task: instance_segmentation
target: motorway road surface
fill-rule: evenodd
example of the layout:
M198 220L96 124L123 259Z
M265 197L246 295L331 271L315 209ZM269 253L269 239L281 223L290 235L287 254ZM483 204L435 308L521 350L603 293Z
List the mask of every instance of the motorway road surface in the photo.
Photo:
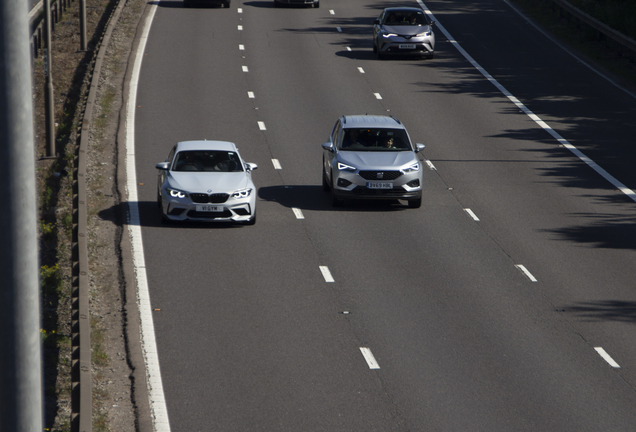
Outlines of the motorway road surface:
M636 99L599 76L540 33L503 0L436 0L424 2L439 23L435 60L374 60L371 22L383 8L402 1L322 0L320 9L274 8L272 0L232 1L231 8L183 8L180 0L158 2L144 55L138 91L135 130L136 168L146 266L155 330L171 431L633 431L636 427L636 257L635 202L574 155L511 102L458 51L441 27L489 74L557 132L629 188L636 189ZM425 143L423 208L410 210L404 203L354 203L332 209L329 196L321 190L321 147L340 114L393 114L405 124L414 142ZM205 138L234 141L247 161L257 163L258 219L256 226L162 225L156 206L156 163L162 161L176 141Z

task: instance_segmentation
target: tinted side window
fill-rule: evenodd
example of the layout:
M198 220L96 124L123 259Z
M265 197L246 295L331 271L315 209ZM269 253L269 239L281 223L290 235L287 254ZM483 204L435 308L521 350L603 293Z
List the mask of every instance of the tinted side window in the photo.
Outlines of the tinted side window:
M171 150L166 160L168 163L172 162L176 148L176 144Z
M340 133L341 125L340 120L338 120L334 127L333 132L332 130L331 140L335 147L336 144L337 146L339 131Z

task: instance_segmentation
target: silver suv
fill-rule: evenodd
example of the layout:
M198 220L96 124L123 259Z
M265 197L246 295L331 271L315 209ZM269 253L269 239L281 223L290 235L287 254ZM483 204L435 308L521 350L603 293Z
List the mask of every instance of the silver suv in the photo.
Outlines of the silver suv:
M422 199L422 165L416 154L426 147L422 144L413 145L403 124L393 117L368 115L342 116L336 123L330 136L329 141L323 144L323 191L331 191L333 206L340 206L345 199L398 199L407 200L410 208L420 208Z

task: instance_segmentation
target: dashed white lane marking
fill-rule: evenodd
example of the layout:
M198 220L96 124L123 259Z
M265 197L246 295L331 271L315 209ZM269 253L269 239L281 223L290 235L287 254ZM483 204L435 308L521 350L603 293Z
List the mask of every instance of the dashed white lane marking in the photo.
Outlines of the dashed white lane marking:
M255 98L255 96L254 92L248 91L247 94L248 94L248 98L252 98L251 99Z
M266 127L264 122L260 121L258 121L258 125L260 130L266 130Z
M238 25L237 27L239 31L242 31L243 30L243 26L242 25Z
M376 99L381 100L382 98L380 94L378 93L374 93L374 97L375 95Z
M525 266L518 264L520 265L515 265L518 269L522 271L532 282L537 282L537 280L525 267Z
M372 353L370 349L371 348L364 347L360 347L360 350L366 361L370 369L380 369L380 367L378 363Z
M475 221L479 222L480 220L472 210L468 208L465 208L464 211Z
M337 31L339 32L343 32L342 31L341 27L337 27Z
M620 368L620 365L614 361L610 355L601 347L596 347L594 348L601 357L611 366L615 368Z
M348 46L346 47L347 51L352 51L351 47Z
M428 166L431 170L436 170L436 168L430 160L427 160L425 161Z
M364 69L362 67L358 67L359 72L363 74L365 73Z
M239 44L239 50L243 50L241 51L245 50L245 48L243 44Z
M143 26L139 43L133 64L133 69L130 84L127 110L126 133L126 179L128 195L127 199L129 206L127 225L131 238L132 259L137 281L137 298L140 317L140 334L146 372L148 379L148 396L153 427L156 432L171 432L161 376L149 291L145 262L139 211L135 157L135 110L141 64L150 29L159 3L155 2L151 7Z
M328 267L326 266L319 266L320 270L326 282L330 283L335 282Z
M464 57L469 62L492 84L506 97L538 125L552 136L558 142L573 153L577 157L595 171L616 188L636 203L636 192L628 188L602 168L595 162L584 154L543 121L513 95L468 54L463 48L434 16L426 6L422 0L416 0L420 5L426 14L430 16L431 20L436 21L436 27L444 34L447 39Z
M278 170L282 169L282 167L278 159L272 159L272 161L274 168Z
M239 14L243 12L242 8L238 8L237 11Z
M248 67L246 66L242 66L242 71L244 72L248 72Z
M292 208L292 210L294 213L297 219L304 219L304 216L302 212L299 208Z
M329 10L329 12L331 15L335 15L335 11L333 10Z

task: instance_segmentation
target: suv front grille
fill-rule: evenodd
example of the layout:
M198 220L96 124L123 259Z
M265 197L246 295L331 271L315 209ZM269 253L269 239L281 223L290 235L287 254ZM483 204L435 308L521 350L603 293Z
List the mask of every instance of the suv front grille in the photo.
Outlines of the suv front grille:
M194 203L202 204L213 203L215 204L220 203L225 203L229 197L229 195L224 193L210 194L211 195L200 193L193 193L189 194L191 198Z
M403 173L400 171L359 171L359 175L366 180L394 180L400 177Z

